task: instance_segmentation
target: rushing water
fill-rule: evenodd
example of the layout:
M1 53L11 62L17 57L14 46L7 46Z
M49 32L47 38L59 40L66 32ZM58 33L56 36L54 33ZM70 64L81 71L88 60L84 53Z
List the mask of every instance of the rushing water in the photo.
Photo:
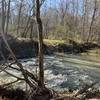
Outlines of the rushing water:
M44 60L45 64L44 62L45 69L44 67L45 71L45 84L49 87L60 91L65 90L71 89L75 90L80 88L87 84L91 84L93 82L97 81L99 82L100 78L100 64L99 62L95 62L84 59L82 57L70 55L66 55L62 57L56 56L46 56ZM21 62L25 68L29 70L29 71L33 71L34 74L36 74L36 70L38 69L36 62L36 59L34 58L29 58L31 59L27 59L21 60ZM15 79L9 76L4 73L0 73L1 84L6 81L6 82L14 80ZM17 72L18 71L13 71L10 69L8 69L9 72L16 75L21 77L22 76L21 73ZM18 86L24 87L24 84L23 86L21 81L20 83L19 81ZM17 65L13 65L14 67ZM98 88L99 86L99 84L98 83Z

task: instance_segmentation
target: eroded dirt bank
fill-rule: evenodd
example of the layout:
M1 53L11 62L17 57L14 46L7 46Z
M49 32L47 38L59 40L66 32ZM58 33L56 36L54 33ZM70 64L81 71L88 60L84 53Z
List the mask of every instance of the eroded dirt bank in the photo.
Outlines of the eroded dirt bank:
M24 39L20 39L14 38L14 37L10 35L7 35L5 36L12 50L18 59L28 58L37 56L38 54L38 41L36 40L31 40L33 41L25 39L23 40ZM55 52L62 52L70 54L76 54L84 52L88 52L86 51L96 48L100 48L100 46L94 43L89 43L79 44L74 41L71 41L70 44L65 44L67 43L62 44L58 44L54 46L55 45L49 45L44 43L44 54L49 55L53 54ZM11 56L6 46L3 41L2 36L0 36L0 60L7 59L11 59Z

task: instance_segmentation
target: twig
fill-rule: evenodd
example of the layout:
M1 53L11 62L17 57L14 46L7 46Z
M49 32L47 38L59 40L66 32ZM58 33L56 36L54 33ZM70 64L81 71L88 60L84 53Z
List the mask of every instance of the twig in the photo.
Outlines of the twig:
M10 66L16 63L14 62L12 62L12 63L8 65L3 65L5 64L1 65L6 67L2 68L1 72L0 70L1 73L3 69L4 70ZM0 68L1 70L1 66Z
M36 85L37 85L36 82L38 82L37 78L35 78L35 76L30 72L26 70L25 69L25 73L31 78L33 83ZM18 71L22 71L19 69L11 66L9 67ZM33 82L33 80L34 80L34 81Z
M7 83L0 86L4 86L3 87L11 85L19 81L19 79L16 80L12 82Z
M25 73L32 79L36 82L38 82L38 79L34 77L36 76L32 75L34 74L32 73L27 70L25 70ZM9 67L18 71L22 71L19 69L11 66Z
M10 73L4 69L1 68L0 70L1 70L13 77L14 77L20 80L26 80L23 78L21 78L14 75Z
M94 86L94 85L98 83L97 81L95 82L90 85L86 86L82 89L81 89L74 95L73 96L73 97L77 97L79 95L84 93L85 92L90 88Z

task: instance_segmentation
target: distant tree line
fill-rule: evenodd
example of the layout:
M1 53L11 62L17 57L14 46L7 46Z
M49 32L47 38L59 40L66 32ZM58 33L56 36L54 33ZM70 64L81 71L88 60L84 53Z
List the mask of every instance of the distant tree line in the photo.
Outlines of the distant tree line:
M49 5L47 2L48 0L44 1L41 2L41 18L42 16L44 38L48 39L61 39L66 40L66 41L70 39L74 40L78 42L100 42L100 1L98 0L53 0L55 1L51 0L48 2L52 1ZM36 20L34 16L35 12L35 4L34 0L11 0L9 4L9 2L8 0L4 0L4 16L6 22L8 17L9 24L8 31L8 32L13 34L14 36L21 37L28 37L33 38L31 37L37 38L37 29ZM0 24L2 19L1 18L1 14L0 15ZM8 25L5 25L5 29L7 26ZM1 8L1 3L0 6ZM10 9L9 7L10 5ZM1 30L1 26L0 28ZM0 12L1 13L1 11Z

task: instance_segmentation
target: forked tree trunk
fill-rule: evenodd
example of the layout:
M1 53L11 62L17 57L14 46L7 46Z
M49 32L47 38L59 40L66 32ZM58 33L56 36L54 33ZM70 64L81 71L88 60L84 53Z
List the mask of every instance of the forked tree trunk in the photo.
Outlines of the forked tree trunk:
M36 17L37 25L38 33L38 37L39 41L38 39L39 44L38 42L39 46L39 54L38 52L39 60L39 81L38 85L41 87L44 87L44 75L43 62L43 33L42 35L43 31L42 22L40 16L40 0L35 0L36 2Z

